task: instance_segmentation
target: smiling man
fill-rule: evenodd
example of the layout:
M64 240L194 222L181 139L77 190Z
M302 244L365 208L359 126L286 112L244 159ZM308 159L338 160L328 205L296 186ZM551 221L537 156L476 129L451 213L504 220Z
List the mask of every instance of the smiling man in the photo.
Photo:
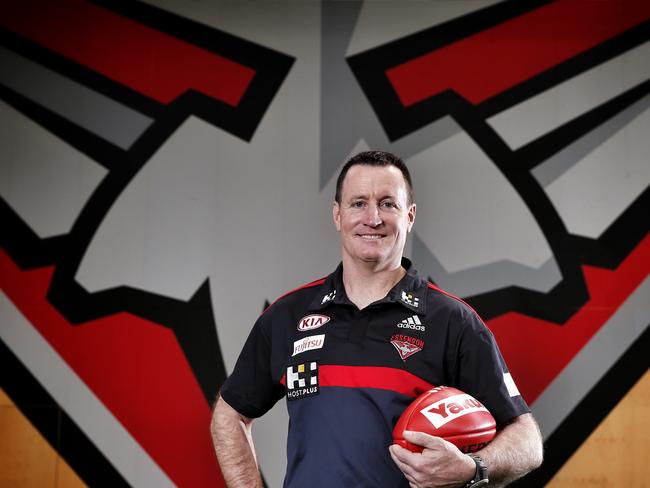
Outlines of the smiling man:
M540 465L542 457L541 436L528 408L514 384L491 333L470 307L421 278L403 255L406 238L414 225L416 212L410 175L402 160L387 152L369 151L350 158L339 175L332 215L341 240L342 261L332 274L284 295L265 311L254 326L233 371L222 388L213 415L212 436L227 487L262 487L251 435L252 422L285 395L290 418L285 487L443 487L485 486L488 475L492 487L506 484ZM400 414L420 392L436 385L454 386L477 398L491 411L498 424L498 434L487 447L469 457L444 440L421 433L405 434L409 442L425 447L418 455L392 444L392 430Z

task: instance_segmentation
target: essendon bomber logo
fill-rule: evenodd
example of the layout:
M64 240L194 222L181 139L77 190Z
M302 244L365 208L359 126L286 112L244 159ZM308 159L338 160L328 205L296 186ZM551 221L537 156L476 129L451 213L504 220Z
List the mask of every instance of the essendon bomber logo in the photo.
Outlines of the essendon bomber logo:
M400 334L395 334L391 337L390 341L397 351L401 359L405 360L414 354L420 351L424 348L424 342L423 340Z
M218 341L214 308L215 282L194 277L206 264L191 261L195 247L215 245L195 222L197 201L214 206L215 185L229 185L212 171L222 144L233 139L249 160L261 161L286 151L265 146L252 151L256 132L294 63L293 56L140 2L10 2L0 20L0 95L7 139L2 156L1 222L2 321L3 388L18 405L32 397L44 398L61 413L59 423L49 424L28 407L23 410L53 446L75 444L62 454L88 485L137 485L144 478L157 486L200 486L208 480L222 481L205 432L210 405L227 371L220 351L233 348ZM325 188L346 156L359 144L389 149L405 158L415 179L419 218L413 232L411 253L417 268L435 283L468 301L488 322L527 401L532 404L548 444L545 464L528 482L541 486L552 476L645 369L639 360L648 348L647 317L640 317L638 303L647 303L650 244L647 234L648 184L649 2L534 1L505 1L449 19L444 16L380 45L355 44L374 2L323 2L316 35L322 30L322 64L313 85L321 85L320 187ZM307 362L291 366L292 390L312 394L318 386L318 372ZM423 348L422 340L397 334L390 340L403 361ZM327 324L329 317L311 314L292 326L307 332ZM162 272L152 263L147 244L170 241L168 252L157 254ZM201 173L192 180L183 166L190 156L201 162ZM136 268L149 271L147 280L120 280ZM571 387L570 377L580 370L583 390ZM309 340L295 345L295 352L323 345ZM168 234L147 231L170 228L170 216L178 216ZM162 208L163 219L153 221L153 208ZM119 247L128 237L138 244L130 248ZM188 266L177 265L183 252L189 256ZM46 198L58 191L64 196L54 203ZM183 175L173 186L165 177ZM322 305L334 299L334 292L322 298ZM85 452L84 462L70 452ZM606 347L611 338L620 348Z

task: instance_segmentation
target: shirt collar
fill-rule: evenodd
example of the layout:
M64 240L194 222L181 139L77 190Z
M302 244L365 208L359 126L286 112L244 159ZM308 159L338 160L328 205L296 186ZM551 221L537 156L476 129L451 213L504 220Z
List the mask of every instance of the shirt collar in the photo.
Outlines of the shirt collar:
M398 303L410 310L423 314L426 312L427 281L418 275L409 259L403 257L401 264L406 270L406 274L388 293L384 298L374 303ZM346 296L342 278L343 266L340 262L335 271L329 275L321 288L321 292L316 296L310 305L309 310L321 310L334 304L345 305L354 305Z

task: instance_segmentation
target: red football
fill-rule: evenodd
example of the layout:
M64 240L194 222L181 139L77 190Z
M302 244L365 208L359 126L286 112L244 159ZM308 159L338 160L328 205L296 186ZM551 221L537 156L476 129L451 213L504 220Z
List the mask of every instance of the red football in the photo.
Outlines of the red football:
M432 389L420 395L408 406L399 419L393 431L394 442L399 445L413 452L422 452L423 448L406 441L403 436L404 431L417 431L440 437L454 444L463 452L467 453L477 451L489 443L494 437L496 433L496 422L490 412L478 400L456 388L441 386Z

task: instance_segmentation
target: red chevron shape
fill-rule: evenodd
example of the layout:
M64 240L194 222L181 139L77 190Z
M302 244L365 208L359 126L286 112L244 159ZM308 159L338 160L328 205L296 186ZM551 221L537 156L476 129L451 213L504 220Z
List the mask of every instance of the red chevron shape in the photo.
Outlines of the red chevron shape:
M9 30L103 75L159 102L167 104L189 90L195 90L232 106L237 106L250 84L255 74L255 70L212 52L119 15L104 8L81 0L64 0L53 2L34 0L26 0L19 2L10 2L3 6L0 24Z
M0 251L0 288L51 346L93 392L176 485L186 487L225 486L212 446L209 433L211 411L187 360L171 330L128 313L119 313L76 326L69 323L47 300L47 294L55 267L48 267L25 271L20 270L4 251Z
M561 327L546 321L514 312L508 313L488 321L487 324L497 339L500 348L524 398L532 404L578 353L609 319L650 273L650 236L647 235L615 270L610 270L588 266L582 266L590 298L587 303Z

